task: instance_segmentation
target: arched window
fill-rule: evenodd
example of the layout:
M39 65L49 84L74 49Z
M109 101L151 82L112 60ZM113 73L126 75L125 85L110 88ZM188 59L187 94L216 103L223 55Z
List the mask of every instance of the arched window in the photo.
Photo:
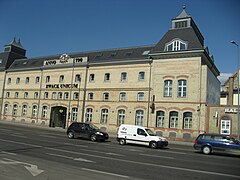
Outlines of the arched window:
M4 106L4 114L5 116L8 112L9 106L10 105L6 104Z
M13 105L13 110L12 115L15 116L17 115L18 105L16 104Z
M164 127L164 121L165 117L163 116L165 116L165 112L163 111L157 111L156 114L156 127Z
M93 114L93 109L91 108L87 108L86 110L85 121L88 122L92 122Z
M187 43L179 39L174 39L176 40L173 40L165 45L165 51L174 51L187 50Z
M192 129L192 112L184 112L183 115L183 128L186 129Z
M186 97L187 93L187 80L180 79L182 80L178 80L178 97Z
M37 118L37 106L35 104L32 108L32 118Z
M135 121L135 125L143 126L144 116L144 111L142 110L137 110L136 112Z
M117 121L118 125L124 124L125 118L125 110L124 109L120 109L119 111L118 109L118 118L117 116L118 123Z
M43 106L42 111L42 118L47 118L47 114L48 108L47 106Z
M77 121L78 108L74 107L73 109L72 107L72 114L71 121Z
M169 128L177 128L178 126L178 112L174 111L172 111L170 112L169 121Z
M172 97L172 80L165 80L164 83L164 97Z
M26 117L27 115L27 105L23 105L22 108L22 117Z
M101 112L101 118L100 123L103 124L107 124L108 118L108 109L102 109Z

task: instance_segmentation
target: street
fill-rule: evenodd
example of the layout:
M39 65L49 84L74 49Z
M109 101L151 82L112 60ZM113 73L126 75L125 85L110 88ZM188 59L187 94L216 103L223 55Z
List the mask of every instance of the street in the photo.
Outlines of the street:
M194 151L193 146L176 144L169 142L168 148L162 149L152 149L144 146L126 145L123 146L119 145L115 138L111 138L106 142L93 142L81 139L68 139L66 135L66 130L60 130L44 128L37 128L32 126L28 126L0 123L0 180L30 180L35 179L40 180L75 179L103 179L107 180L114 179L166 179L171 180L176 179L180 180L193 179L203 180L210 179L226 180L235 179L240 179L240 156L220 154L206 155Z

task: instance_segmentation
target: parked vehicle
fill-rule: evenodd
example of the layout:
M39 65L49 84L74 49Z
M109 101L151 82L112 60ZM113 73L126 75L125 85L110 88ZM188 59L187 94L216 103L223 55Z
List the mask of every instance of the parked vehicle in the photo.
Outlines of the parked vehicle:
M157 136L148 128L140 126L123 124L119 127L117 134L117 141L118 141L120 145L131 144L135 144L144 145L148 146L152 148L164 147L168 146L168 142L165 138L158 136Z
M200 134L196 139L194 143L194 148L195 150L199 150L203 153L206 154L210 154L214 152L221 152L232 153L236 153L240 154L240 145L238 140L228 135L216 134Z
M68 138L76 138L80 137L81 138L90 139L92 141L104 141L108 139L109 137L108 133L102 131L96 126L94 124L88 123L73 122L69 127L67 130L67 134Z

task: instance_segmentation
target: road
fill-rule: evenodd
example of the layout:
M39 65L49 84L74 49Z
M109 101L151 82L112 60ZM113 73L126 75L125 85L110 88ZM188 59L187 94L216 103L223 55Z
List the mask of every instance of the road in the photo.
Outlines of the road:
M31 126L26 126L0 123L0 180L30 180L34 179L41 180L78 179L84 180L89 179L109 180L116 179L152 179L183 180L192 179L201 180L214 179L223 180L240 179L240 156L218 154L212 155L204 155L193 150L192 146L182 145L170 143L168 148L164 149L152 149L142 146L126 145L122 146L117 143L114 137L110 141L104 142L92 142L87 140L77 139L67 139L65 131L61 130L42 128L35 128Z

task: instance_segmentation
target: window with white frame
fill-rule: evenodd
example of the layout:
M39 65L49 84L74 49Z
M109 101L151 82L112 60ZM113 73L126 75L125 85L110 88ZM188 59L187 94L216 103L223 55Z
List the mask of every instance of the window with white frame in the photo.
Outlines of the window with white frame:
M35 80L35 83L38 84L39 84L40 80L40 77L38 75Z
M59 79L59 83L63 83L64 81L64 75L60 75Z
M157 111L156 114L156 127L164 127L165 112L163 111Z
M6 98L9 98L10 96L10 92L6 92Z
M73 108L72 109L72 114L71 121L77 121L78 110L79 109L75 107Z
M9 108L9 104L5 104L4 107L4 115L7 115Z
M186 97L187 91L187 80L180 79L182 80L178 80L178 97Z
M126 99L126 92L120 92L119 99L121 101L125 101Z
M24 97L25 99L28 98L28 92L24 92Z
M15 98L18 98L19 96L19 92L15 92Z
M78 92L74 92L73 97L74 100L78 100L79 98L79 93Z
M18 105L16 104L13 105L13 110L12 114L13 116L17 116Z
M38 94L39 96L38 92L35 92L34 95L34 99L38 99Z
M47 106L43 106L42 109L42 118L47 118L48 107Z
M143 92L139 92L137 95L137 100L140 101L144 101L144 93Z
M93 109L92 108L88 108L86 109L85 120L87 122L92 122L93 114Z
M103 124L107 124L108 118L108 109L102 109L101 112L101 118L100 123Z
M106 81L110 81L110 73L105 73L104 78L105 83Z
M140 73L139 71L138 80L140 80L140 81L145 79L145 72L141 71Z
M178 126L178 112L174 111L172 111L170 112L169 121L169 128L177 128Z
M164 97L172 97L172 80L165 80L164 83Z
M23 105L22 108L22 117L26 117L27 115L27 105Z
M50 81L50 76L46 76L46 83L49 83Z
M32 118L37 118L37 105L33 105L32 110Z
M48 92L44 92L44 99L48 99L49 97L49 93Z
M30 77L26 77L25 82L25 84L29 84L30 79L28 78Z
M52 94L52 99L57 99L57 94L58 93L54 92Z
M184 112L183 115L183 125L184 129L192 129L192 112Z
M124 124L125 120L125 110L124 109L120 109L118 110L117 119L117 124L119 125Z
M69 99L69 93L67 92L64 93L64 98L65 100Z
M17 77L16 82L16 84L19 84L20 83L20 79L21 78Z
M76 74L75 78L75 82L80 82L81 81L81 77L80 74Z
M62 92L58 92L58 99L60 99L60 101L63 97L63 93Z
M165 51L174 51L187 50L187 43L179 39L176 39L170 42L171 43L166 44L165 49Z
M121 81L126 81L127 79L127 73L126 72L122 72L121 75Z
M109 99L109 93L108 92L104 92L103 95L103 99L104 101L108 101Z
M89 82L94 82L95 78L95 75L94 74L90 74L89 78Z
M94 94L91 92L89 93L88 94L88 100L93 100L93 98Z
M11 84L11 78L8 78L7 83L7 84Z
M142 110L136 110L135 121L135 125L143 126L144 115L144 111Z

